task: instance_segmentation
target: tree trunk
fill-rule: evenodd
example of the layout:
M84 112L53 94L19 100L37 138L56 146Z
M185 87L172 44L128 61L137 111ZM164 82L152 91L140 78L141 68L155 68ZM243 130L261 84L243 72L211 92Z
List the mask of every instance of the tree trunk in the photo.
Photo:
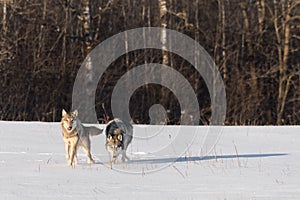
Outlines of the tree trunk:
M82 15L83 19L83 30L85 45L85 50L86 50L85 54L87 55L91 51L92 47L92 38L93 40L92 33L92 26L91 28L92 23L91 22L92 18L90 8L90 1L88 0L84 0L83 3L83 11Z
M225 28L226 24L225 7L225 0L218 0L218 26L217 31L218 29L217 35L219 35L217 40L216 41L218 45L216 46L219 46L219 37L221 40L221 58L217 59L219 60L219 67L222 73L224 83L226 84L227 75L226 58L226 37ZM216 54L219 54L217 51Z
M3 2L3 17L2 22L3 36L6 36L7 32L7 1L5 0Z
M159 0L160 18L161 34L160 36L162 53L162 64L165 65L169 66L169 58L167 48L167 44L169 44L167 40L167 34L166 30L167 26L167 18L166 20L167 9L166 0ZM169 102L169 92L166 88L162 87L160 90L160 98L159 103L164 106L166 106ZM168 74L166 74L162 73L160 77L162 81L169 79Z
M125 36L124 41L125 49L126 53L125 58L125 64L128 69L129 65L129 61L128 48L128 37L127 32L125 32ZM127 20L127 15L125 5L125 0L123 0L122 7L122 11L124 19L124 27L126 31L127 29L127 24L126 26Z
M0 47L4 49L1 49L0 52L0 56L2 57L3 54L3 58L0 58L0 62L7 61L7 60L9 56L9 52L7 51L9 51L7 47L8 46L6 40L7 42L7 30L8 32L7 23L7 2L8 4L7 0L4 0L3 3L3 11L2 15L3 13L2 24L2 35L3 41L1 41L0 45L1 45Z
M245 41L247 49L246 50L246 54L244 58L246 58L246 62L244 62L245 66L249 66L250 84L250 92L249 97L247 94L246 96L247 101L248 99L247 105L243 107L244 111L244 115L246 120L250 120L258 114L256 112L257 108L259 99L258 96L258 89L257 78L256 69L254 63L251 61L254 59L254 55L253 46L252 48L253 42L251 36L251 32L250 21L247 10L248 6L249 6L247 2L245 2L240 4L242 9L242 13L244 20L244 28L243 33L245 36ZM249 124L253 123L253 121L248 121ZM247 91L247 88L245 88L245 91Z
M260 35L264 34L263 33L264 28L265 12L265 0L260 0L256 2L258 10L258 15L259 31Z
M167 46L167 36L165 28L167 28L167 24L166 15L167 13L166 0L159 0L160 16L162 30L161 33L162 53L162 64L167 65L168 65L169 61L167 49L166 44Z
M92 32L92 19L90 7L90 0L84 0L83 3L82 15L83 29L84 48L86 57L85 68L86 66L86 77L85 82L86 92L85 101L88 102L95 101L93 100L92 99L93 93L97 91L91 91L90 85L91 85L94 80L93 69L93 65L92 60L89 54L91 52L92 48L92 39L93 41ZM93 112L93 108L85 107L87 108L81 108L82 117L86 123L96 123L93 119L91 115L88 113ZM87 105L84 102L83 105Z
M68 27L69 17L69 8L68 4L65 8L65 21L63 31L63 35L62 52L62 65L61 69L63 74L65 74L66 69L67 55L66 45L67 41L66 40Z
M283 43L283 53L279 54L283 57L279 59L281 62L279 66L279 81L278 94L277 115L277 125L281 125L284 121L283 117L286 101L287 96L290 86L290 77L288 77L287 73L288 65L289 51L290 31L290 27L289 22L291 17L290 15L291 13L292 1L288 1L287 4L286 10L283 11L283 15L285 12L283 23L282 25L284 33L283 38L284 36ZM278 51L282 52L281 44L279 44L278 47ZM284 7L283 4L282 7Z

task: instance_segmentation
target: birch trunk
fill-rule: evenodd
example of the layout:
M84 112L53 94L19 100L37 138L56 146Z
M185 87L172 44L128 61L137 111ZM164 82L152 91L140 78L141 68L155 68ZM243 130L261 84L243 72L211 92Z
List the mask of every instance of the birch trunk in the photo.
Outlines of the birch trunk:
M280 125L284 123L284 119L282 118L284 113L286 102L287 95L290 87L290 78L287 74L288 67L288 63L290 48L289 44L290 38L290 26L289 22L291 18L291 14L292 2L294 1L288 1L287 3L286 10L285 9L283 13L285 13L284 18L282 21L283 33L283 40L279 40L279 41L283 41L283 53L279 54L283 57L279 58L281 62L280 61L279 70L279 82L278 93L277 114L277 125ZM278 51L282 52L282 45L281 45L279 46L278 47ZM278 34L280 38L280 33L278 33ZM279 28L275 29L278 31ZM282 7L284 7L283 4Z
M159 0L160 16L162 30L161 33L162 53L162 58L163 56L162 63L162 64L167 65L168 65L169 60L168 56L167 47L166 48L167 42L167 37L166 30L165 30L167 27L166 13L167 13L166 1L164 0Z
M92 99L93 93L96 91L91 91L90 87L88 86L92 85L92 83L94 79L93 70L93 65L91 57L89 55L92 49L92 39L93 41L92 32L91 21L92 19L90 7L90 1L88 0L84 0L83 3L82 17L83 25L83 36L85 45L85 49L86 61L85 65L86 69L86 80L85 84L86 88L86 97L85 101L90 102L95 100ZM92 118L93 117L89 113L93 111L91 110L96 108L90 108L86 107L88 108L82 108L83 113L84 117L86 123L95 123Z

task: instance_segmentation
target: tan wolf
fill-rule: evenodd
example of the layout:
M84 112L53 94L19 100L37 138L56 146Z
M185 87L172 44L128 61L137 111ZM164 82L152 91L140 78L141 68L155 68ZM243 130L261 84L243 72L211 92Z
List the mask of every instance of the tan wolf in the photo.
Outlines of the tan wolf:
M72 112L68 113L63 109L62 112L62 116L61 123L63 139L65 144L65 152L69 167L70 166L75 166L77 150L79 146L81 146L86 154L88 158L88 163L94 163L94 159L93 161L90 150L91 146L90 137L88 136L93 136L101 134L103 131L103 129L99 129L95 127L88 127L84 126L78 118L78 111L76 110ZM75 156L75 160L74 162L74 158Z
M106 149L110 154L110 168L112 168L112 165L115 161L119 154L122 154L122 162L125 162L125 157L128 161L129 159L126 155L126 151L128 147L132 140L133 134L133 128L131 124L123 121L119 119L115 119L110 121L107 125L105 130L106 136Z

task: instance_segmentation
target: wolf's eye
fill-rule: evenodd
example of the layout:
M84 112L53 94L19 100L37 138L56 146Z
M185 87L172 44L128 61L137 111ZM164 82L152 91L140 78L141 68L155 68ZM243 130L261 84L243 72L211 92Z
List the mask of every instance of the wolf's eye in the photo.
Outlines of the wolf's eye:
M117 138L119 141L122 141L122 135L118 135Z
M107 141L111 141L113 139L111 135L108 135L107 140Z

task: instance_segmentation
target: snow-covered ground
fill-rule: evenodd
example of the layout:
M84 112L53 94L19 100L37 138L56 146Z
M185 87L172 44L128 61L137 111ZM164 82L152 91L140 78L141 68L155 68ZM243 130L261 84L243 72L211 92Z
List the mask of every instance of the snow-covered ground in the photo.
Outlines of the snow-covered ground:
M97 163L92 165L86 164L86 157L81 150L78 152L79 164L74 168L67 166L59 123L23 122L8 122L0 121L0 199L108 199L228 199L300 199L300 127L275 127L271 126L259 127L223 127L222 134L213 150L206 156L200 156L200 150L206 148L202 141L210 127L178 127L150 126L134 125L134 131L135 137L128 151L129 162L123 163L119 162L114 165L112 171L108 165L108 154L104 147L105 139L104 135L92 137L92 153ZM198 139L189 145L189 141L184 141L184 138L191 138L189 134L193 134L196 130Z

